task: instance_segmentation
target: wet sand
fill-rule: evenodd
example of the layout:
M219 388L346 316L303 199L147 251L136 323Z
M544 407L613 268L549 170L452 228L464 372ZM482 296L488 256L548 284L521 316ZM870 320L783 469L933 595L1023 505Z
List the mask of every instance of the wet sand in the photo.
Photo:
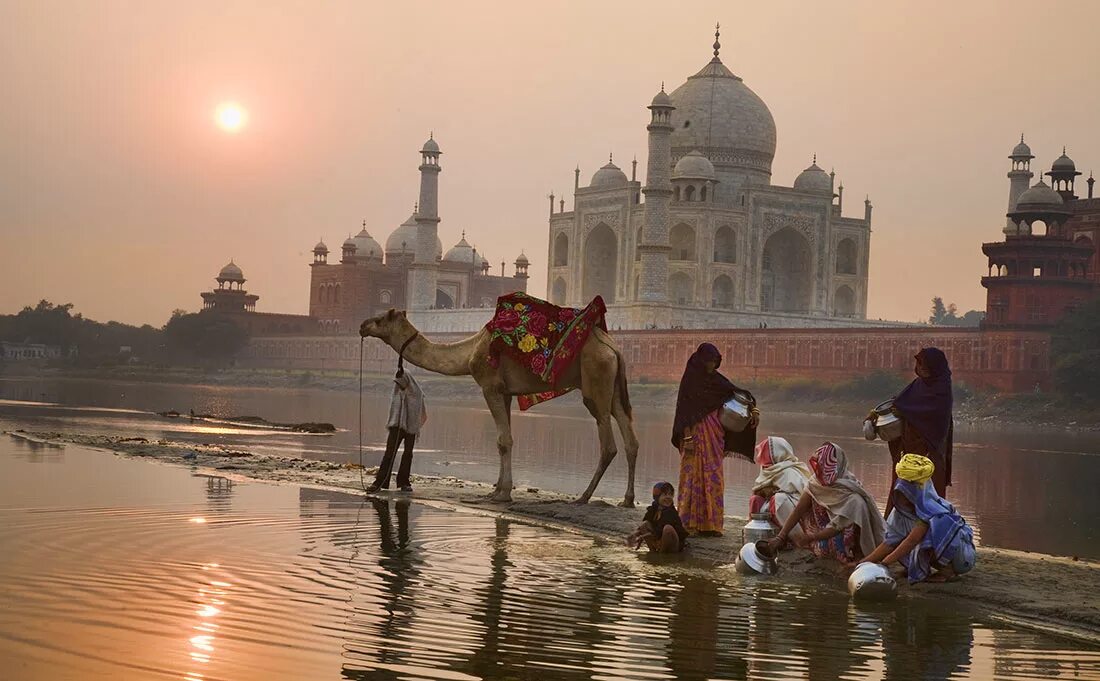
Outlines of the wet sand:
M951 584L901 585L901 596L941 599L946 605L961 598L1010 623L1092 642L1100 639L1100 562L981 547L976 570ZM196 467L212 474L340 490L360 490L373 479L374 469L306 459L252 453L245 450L171 441L48 432L8 431L9 435L50 446L78 445L168 464ZM631 532L641 519L641 508L627 509L614 506L621 498L599 498L584 506L571 503L572 497L555 491L517 487L511 503L492 503L486 500L492 486L448 476L413 476L413 501L473 512L500 515L617 541ZM807 551L795 550L782 553L780 579L817 581L823 588L844 589L844 579L836 562L814 560ZM726 515L726 535L719 538L692 538L689 546L693 556L729 564L740 547L740 530L745 518Z

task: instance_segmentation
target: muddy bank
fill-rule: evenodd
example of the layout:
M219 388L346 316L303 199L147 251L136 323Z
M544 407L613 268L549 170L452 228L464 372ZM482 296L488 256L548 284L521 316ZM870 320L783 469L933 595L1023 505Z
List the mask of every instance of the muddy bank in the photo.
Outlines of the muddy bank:
M903 596L968 601L997 617L1005 617L1017 624L1100 643L1100 567L1100 563L1000 549L980 548L978 568L953 584L901 586ZM359 492L372 480L375 469L306 459L254 453L245 450L172 441L66 433L13 431L8 435L55 446L73 444L111 451L124 456L198 468L214 474ZM413 476L414 500L509 516L616 541L634 530L643 510L616 508L617 499L596 499L588 505L574 505L571 497L547 489L516 488L512 503L500 504L485 500L492 487L452 476ZM809 580L828 588L845 589L839 564L813 560L808 552L795 550L782 553L780 579ZM727 515L724 538L693 538L689 544L693 556L730 564L740 546L740 529L745 519Z

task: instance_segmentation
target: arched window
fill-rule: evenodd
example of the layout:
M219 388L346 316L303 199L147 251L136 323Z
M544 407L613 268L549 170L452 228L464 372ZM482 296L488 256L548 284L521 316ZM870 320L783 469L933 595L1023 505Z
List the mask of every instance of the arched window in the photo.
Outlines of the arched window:
M857 264L856 247L854 241L849 238L843 238L838 245L836 259L836 274L851 274L853 275L857 273Z
M733 230L727 226L722 226L717 229L715 233L713 261L717 263L727 263L731 264L736 262L736 236Z
M381 290L379 297L379 302L385 305L391 303L391 292L388 290Z
M1040 220L1036 220L1031 223L1031 235L1042 236L1048 234L1048 227L1045 221Z
M834 297L834 301L835 315L847 317L854 316L856 311L855 306L855 295L853 290L849 286L845 285L838 288Z
M728 309L734 307L734 288L732 280L728 276L723 274L717 277L714 281L712 287L712 302L715 307Z
M565 233L559 233L555 239L554 244L553 266L566 266L568 263L568 238Z
M673 304L682 305L692 305L694 302L694 283L690 276L682 272L675 272L669 279L669 290L670 300Z
M340 285L336 284L332 290L333 297L331 302L339 303L340 297Z
M705 185L701 187L700 192L700 201L705 202L707 199L707 188Z
M681 189L678 185L674 190L674 201L679 202L681 199Z
M639 226L636 231L635 254L635 258L634 258L636 262L640 261L640 247L642 244L642 228L643 227Z
M669 236L669 241L671 248L670 260L693 261L696 259L696 244L695 231L691 226L681 223L673 227Z
M688 185L685 190L684 195L684 200L689 202L694 201L695 189L693 185Z
M551 291L551 302L560 306L565 305L566 297L566 285L564 279L559 276L554 282Z

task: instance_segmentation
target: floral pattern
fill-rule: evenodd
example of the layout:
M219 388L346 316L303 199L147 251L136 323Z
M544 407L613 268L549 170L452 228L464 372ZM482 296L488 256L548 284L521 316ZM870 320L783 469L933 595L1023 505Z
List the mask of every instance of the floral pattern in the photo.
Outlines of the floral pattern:
M491 332L489 361L494 366L498 366L501 353L506 354L552 386L556 386L561 375L577 357L593 328L607 329L604 318L607 308L599 295L584 309L560 308L546 301L518 292L498 298L495 315L485 327ZM565 393L572 388L520 396L518 401L521 410Z
M682 444L677 506L685 528L692 535L702 532L722 532L724 520L724 429L715 410L698 423L686 428L694 446L690 451Z

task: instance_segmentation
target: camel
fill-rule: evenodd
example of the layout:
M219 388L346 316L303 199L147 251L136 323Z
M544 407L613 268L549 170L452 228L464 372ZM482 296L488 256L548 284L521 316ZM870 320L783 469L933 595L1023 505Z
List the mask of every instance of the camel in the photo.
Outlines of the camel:
M511 405L513 396L566 388L580 388L584 404L596 421L600 447L600 460L591 482L575 503L587 503L617 452L611 421L614 416L622 437L628 464L628 481L621 507L634 507L634 483L638 443L634 430L628 393L624 360L609 335L601 329L595 327L582 347L578 358L561 377L557 386L552 386L507 356L502 355L496 368L489 363L490 332L485 328L466 339L450 344L433 343L423 337L407 317L406 312L390 309L386 313L363 321L360 328L360 336L379 338L414 365L433 372L450 376L471 375L481 388L498 433L497 444L500 460L499 476L489 500L497 502L510 502L513 485L511 455L513 440L511 432Z

